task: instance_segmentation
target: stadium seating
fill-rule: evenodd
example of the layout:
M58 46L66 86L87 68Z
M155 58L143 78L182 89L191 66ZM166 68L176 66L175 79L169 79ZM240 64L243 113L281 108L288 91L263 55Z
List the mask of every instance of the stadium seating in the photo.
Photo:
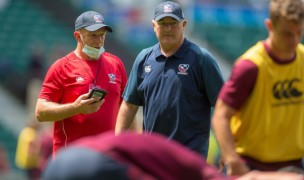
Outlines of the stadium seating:
M74 39L71 33L72 30L65 28L65 26L54 20L51 15L47 12L41 9L34 4L28 1L20 0L11 0L9 5L5 8L0 10L1 35L0 36L0 53L8 59L9 59L13 65L14 63L13 70L17 72L26 72L28 64L28 59L31 53L31 49L35 44L44 45L46 56L52 49L52 48L58 44L63 44L68 48L66 49L71 49L72 44L74 43Z
M17 141L17 137L9 130L3 125L0 122L0 144L4 147L8 154L8 159L10 164L12 168L16 168L14 158L15 160L15 156Z
M260 40L264 40L267 36L267 32L266 29L259 27L253 28L255 27L248 27L244 26L236 27L238 26L220 25L209 24L199 25L200 36L205 39L212 46L216 49L223 55L225 56L227 60L231 63L250 47Z
M73 29L68 28L65 24L62 24L54 19L49 13L30 1L24 0L10 0L8 6L0 9L0 56L0 84L4 86L7 78L13 84L25 84L24 80L28 73L29 58L34 47L35 46L42 46L46 57L51 55L53 50L56 46L60 46L63 50L70 51L75 45L73 34ZM3 144L8 153L8 157L11 167L15 170L14 174L19 171L14 162L17 141L16 132L14 132L3 124L2 116L0 114L0 143ZM7 69L11 67L10 71Z

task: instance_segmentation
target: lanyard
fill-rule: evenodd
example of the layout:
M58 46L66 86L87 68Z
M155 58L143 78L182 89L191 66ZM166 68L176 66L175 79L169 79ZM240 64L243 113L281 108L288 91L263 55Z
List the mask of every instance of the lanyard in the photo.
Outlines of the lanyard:
M96 85L96 83L97 81L100 68L100 61L102 61L98 59L98 67L95 78L94 80L93 78L88 71L87 68L85 68L84 64L81 62L82 60L78 58L78 59L83 67L87 73L88 75L91 79L95 87Z

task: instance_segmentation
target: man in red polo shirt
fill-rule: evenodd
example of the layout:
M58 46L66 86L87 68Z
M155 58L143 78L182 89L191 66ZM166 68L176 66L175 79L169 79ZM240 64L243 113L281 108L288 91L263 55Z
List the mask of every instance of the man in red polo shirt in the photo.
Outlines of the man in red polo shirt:
M42 122L50 121L54 122L53 145L53 156L57 150L82 137L96 135L108 131L114 130L116 118L121 101L121 95L126 84L127 78L126 72L122 61L117 57L107 52L104 52L104 41L107 32L112 32L112 28L104 23L104 18L99 13L92 11L87 11L82 14L76 19L74 36L77 41L77 46L75 50L67 55L56 61L49 69L43 82L42 89L37 102L36 109L36 115L38 120ZM89 98L89 92L94 88L104 89L108 93L104 99L97 97Z

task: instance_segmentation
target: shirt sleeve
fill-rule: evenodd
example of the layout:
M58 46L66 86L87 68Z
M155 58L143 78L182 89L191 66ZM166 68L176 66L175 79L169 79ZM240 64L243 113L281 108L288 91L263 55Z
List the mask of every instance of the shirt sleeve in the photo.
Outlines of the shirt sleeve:
M123 98L126 102L137 105L141 106L143 105L143 101L140 97L137 90L138 78L138 72L140 63L142 62L147 51L147 49L145 49L140 52L136 58L134 63L130 74L129 77L126 88L125 89L123 94Z
M39 97L40 98L48 100L55 102L59 102L59 100L63 92L62 83L61 79L63 76L62 70L61 67L61 60L57 60L48 70L44 79Z
M205 85L206 92L210 103L212 107L214 107L219 93L224 83L224 81L219 67L216 61L212 55L205 50L202 49L204 56L203 74L204 81Z
M120 70L122 81L120 95L124 94L123 93L127 83L128 77L127 79L127 74L125 68L125 67L122 61L121 60L119 61L120 65ZM123 96L121 96L120 103L121 103L123 98L121 97Z
M250 95L255 84L258 73L258 68L252 61L246 60L241 60L236 63L233 67L232 72L229 79L228 80L224 85L219 95L219 98L232 107L237 110L239 110L246 101L249 95Z

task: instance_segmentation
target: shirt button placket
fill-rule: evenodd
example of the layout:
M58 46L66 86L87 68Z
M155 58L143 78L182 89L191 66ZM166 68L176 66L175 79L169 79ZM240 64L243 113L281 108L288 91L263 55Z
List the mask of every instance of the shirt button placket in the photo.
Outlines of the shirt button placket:
M167 78L168 77L167 73L168 67L168 63L167 63L169 59L167 58L166 58L164 66L164 77Z

